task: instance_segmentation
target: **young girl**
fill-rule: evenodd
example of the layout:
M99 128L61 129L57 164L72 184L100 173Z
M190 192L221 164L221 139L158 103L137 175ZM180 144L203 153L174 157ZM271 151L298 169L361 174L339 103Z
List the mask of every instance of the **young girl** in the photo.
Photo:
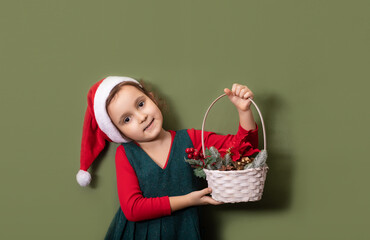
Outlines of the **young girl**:
M87 186L90 182L91 178L87 170L93 161L104 148L106 140L120 143L116 152L116 164L117 184L120 206L107 232L106 239L200 239L200 234L197 206L209 204L216 205L221 204L210 197L211 189L207 188L199 190L192 168L183 160L187 155L184 149L192 147L201 151L201 130L187 129L176 131L163 129L163 117L157 101L152 93L143 88L141 84L132 78L124 77L108 77L93 85L88 94L88 106L85 116L81 150L81 164L77 179L81 186ZM212 132L205 132L204 138L206 147L214 146L219 149L225 149L236 143L249 146L247 154L251 155L258 152L258 130L251 111L249 98L253 98L253 94L245 85L233 84L232 89L225 88L224 91L239 112L239 128L236 135L218 135Z

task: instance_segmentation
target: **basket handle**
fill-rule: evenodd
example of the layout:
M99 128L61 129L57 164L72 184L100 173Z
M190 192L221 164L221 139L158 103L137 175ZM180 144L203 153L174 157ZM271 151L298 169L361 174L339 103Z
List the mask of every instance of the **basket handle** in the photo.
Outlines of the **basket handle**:
M202 141L202 148L203 154L205 157L204 136L204 127L205 123L208 113L213 105L221 98L225 96L226 96L226 94L222 94L222 95L215 99L211 104L207 110L204 117L202 125L202 135L201 133ZM263 130L264 146L264 150L266 150L266 135L264 121L261 113L256 103L250 98L248 98L253 104L258 112L259 116L261 120Z

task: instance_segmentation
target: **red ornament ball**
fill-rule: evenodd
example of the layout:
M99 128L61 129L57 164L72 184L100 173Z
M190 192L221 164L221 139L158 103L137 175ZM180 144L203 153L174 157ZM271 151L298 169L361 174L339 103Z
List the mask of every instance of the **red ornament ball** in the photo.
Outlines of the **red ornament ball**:
M185 152L188 153L193 153L194 152L194 148L186 148Z

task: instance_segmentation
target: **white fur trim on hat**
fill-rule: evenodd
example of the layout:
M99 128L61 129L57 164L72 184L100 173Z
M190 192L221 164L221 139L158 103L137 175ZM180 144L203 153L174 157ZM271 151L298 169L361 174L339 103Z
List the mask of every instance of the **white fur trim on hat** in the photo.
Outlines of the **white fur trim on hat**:
M129 139L123 138L117 129L112 122L106 110L106 101L112 89L118 84L125 81L129 81L134 82L140 85L139 82L134 79L127 77L114 76L110 76L105 78L99 86L96 91L94 99L94 112L97 123L100 129L114 142L118 143L122 143L132 141Z
M78 182L80 186L84 187L90 184L91 180L91 176L89 172L83 170L79 170L79 171L76 176L77 182Z

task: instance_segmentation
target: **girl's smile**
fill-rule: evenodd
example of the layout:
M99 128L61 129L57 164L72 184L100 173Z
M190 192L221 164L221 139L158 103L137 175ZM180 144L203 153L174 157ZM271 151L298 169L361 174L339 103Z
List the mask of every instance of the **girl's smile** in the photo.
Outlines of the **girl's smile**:
M154 120L154 118L149 124L144 130L144 131L149 130L150 130Z

